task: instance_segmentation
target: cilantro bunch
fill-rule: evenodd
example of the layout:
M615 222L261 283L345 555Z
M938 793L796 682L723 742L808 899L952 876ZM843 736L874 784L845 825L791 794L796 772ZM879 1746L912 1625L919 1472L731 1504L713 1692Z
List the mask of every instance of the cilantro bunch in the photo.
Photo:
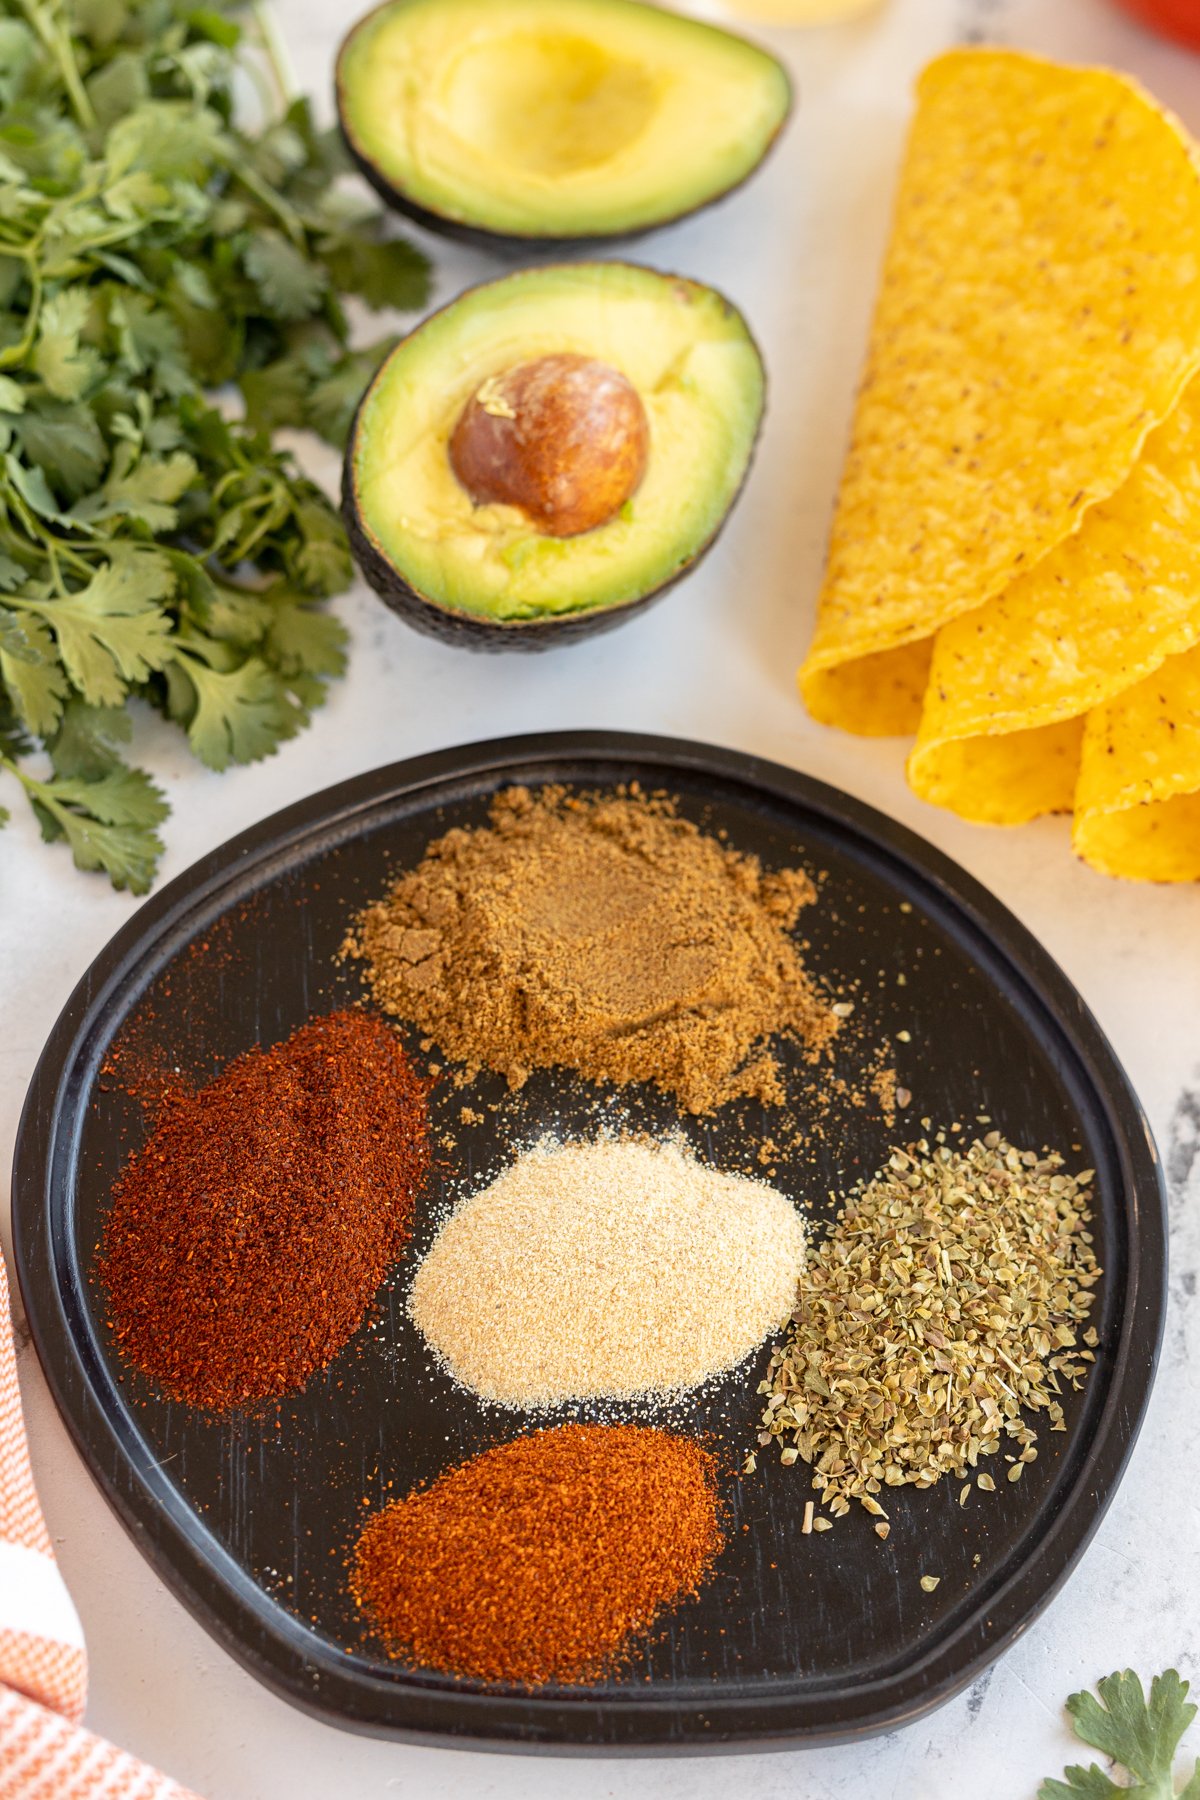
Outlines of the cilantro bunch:
M337 512L269 436L278 424L304 425L341 444L363 386L394 339L353 351L342 296L357 295L369 306L417 307L426 295L426 263L406 242L384 238L378 215L338 181L345 165L333 136L318 133L302 100L254 131L239 125L233 100L262 99L273 60L248 41L226 0L0 0L0 768L23 787L47 840L65 838L80 868L105 870L115 885L144 893L156 870L165 802L147 774L122 760L131 729L126 702L138 695L183 729L198 757L213 770L266 756L303 726L344 662L344 631L318 604L347 586L353 569ZM245 418L235 423L210 397L231 384L242 391Z

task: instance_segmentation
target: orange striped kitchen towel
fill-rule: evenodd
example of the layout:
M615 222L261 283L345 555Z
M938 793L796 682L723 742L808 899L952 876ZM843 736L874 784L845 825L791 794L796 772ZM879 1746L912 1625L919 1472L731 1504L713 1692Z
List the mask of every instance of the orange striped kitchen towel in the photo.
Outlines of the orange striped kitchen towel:
M34 1488L20 1406L6 1269L0 1254L0 1800L197 1800L173 1781L86 1730L81 1723L86 1696L86 1657L80 1621L62 1580Z

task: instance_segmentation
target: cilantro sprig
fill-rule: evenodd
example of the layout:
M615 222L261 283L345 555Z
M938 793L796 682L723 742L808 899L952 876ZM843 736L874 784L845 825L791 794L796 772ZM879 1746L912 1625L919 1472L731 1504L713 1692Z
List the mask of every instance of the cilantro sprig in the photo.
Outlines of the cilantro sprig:
M1038 1800L1111 1800L1112 1796L1136 1796L1140 1800L1200 1800L1200 1761L1196 1765L1187 1783L1176 1798L1173 1770L1178 1745L1198 1710L1187 1698L1189 1686L1173 1668L1152 1679L1148 1702L1138 1676L1131 1670L1115 1673L1097 1682L1100 1701L1086 1691L1072 1694L1066 1703L1077 1736L1128 1771L1134 1782L1120 1785L1094 1763L1086 1769L1077 1765L1065 1769L1065 1781L1050 1778L1040 1786Z
M395 339L352 349L344 298L354 294L371 308L420 306L428 288L426 262L407 242L385 236L379 215L339 180L346 166L334 135L318 132L302 99L254 130L239 123L233 100L250 76L263 90L272 62L238 24L234 0L0 0L0 767L23 788L47 840L64 839L80 868L104 870L116 886L145 892L157 866L165 801L148 775L127 765L130 698L141 697L182 728L197 756L214 770L263 757L304 726L345 661L344 629L319 604L348 585L352 570L342 525L328 499L270 439L279 426L307 427L340 445L365 382ZM245 417L234 422L211 396L228 385L241 389Z

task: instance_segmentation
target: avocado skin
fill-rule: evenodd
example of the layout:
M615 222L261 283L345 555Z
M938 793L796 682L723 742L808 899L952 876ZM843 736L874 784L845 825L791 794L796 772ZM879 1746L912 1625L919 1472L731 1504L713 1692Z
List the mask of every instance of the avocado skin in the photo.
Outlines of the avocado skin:
M426 208L393 185L357 146L349 123L342 72L342 56L353 34L377 12L387 10L393 0L382 0L381 4L356 22L339 47L335 71L335 97L339 133L352 163L387 206L425 230L474 248L492 252L550 251L563 246L582 249L620 247L706 211L739 192L757 175L792 118L796 103L796 88L789 72L780 64L787 85L788 106L756 163L742 177L695 205L638 226L619 228L607 233L545 235L536 233L502 232L461 221Z
M442 606L417 591L381 552L362 526L354 488L353 458L361 401L350 430L343 465L341 509L354 560L371 588L401 618L415 630L461 648L487 653L514 652L535 653L578 642L614 629L649 608L694 570L716 543L738 503L754 464L766 412L767 398L765 387L763 406L741 483L711 535L673 576L653 590L623 604L528 620L500 621Z

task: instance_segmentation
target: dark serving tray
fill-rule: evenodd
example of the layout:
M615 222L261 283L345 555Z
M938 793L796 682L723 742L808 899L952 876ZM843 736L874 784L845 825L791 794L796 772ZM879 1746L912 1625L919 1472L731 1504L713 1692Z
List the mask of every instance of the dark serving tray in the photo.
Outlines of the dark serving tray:
M18 1134L13 1209L18 1275L37 1347L59 1407L98 1485L158 1572L220 1643L282 1696L341 1726L427 1742L602 1751L685 1750L837 1739L907 1721L960 1689L1033 1620L1078 1560L1113 1493L1143 1417L1164 1318L1165 1248L1163 1183L1147 1123L1114 1054L1071 984L1014 918L972 879L910 833L848 797L779 766L699 744L584 731L522 738L445 751L368 774L301 802L214 851L145 905L91 966L56 1023L33 1080ZM657 1090L604 1094L562 1070L539 1075L516 1097L488 1076L466 1091L443 1079L433 1104L443 1163L419 1212L416 1237L354 1341L302 1394L248 1415L214 1419L165 1401L119 1361L91 1275L112 1180L147 1128L141 1107L110 1073L114 1047L166 1056L201 1080L253 1043L279 1040L308 1015L360 997L357 969L334 961L348 918L447 826L483 821L491 793L510 781L604 787L632 780L678 795L681 809L771 865L803 863L823 889L800 923L812 970L854 1001L858 1055L888 1036L913 1104L891 1131L877 1107L831 1096L822 1131L806 1129L811 1070L790 1067L804 1141L783 1145L775 1180L828 1217L831 1193L871 1170L926 1117L943 1126L985 1115L1022 1147L1062 1147L1072 1168L1095 1167L1100 1341L1090 1382L1066 1401L1067 1431L1039 1431L1039 1457L1020 1482L959 1504L957 1481L885 1494L892 1535L881 1543L860 1508L823 1535L800 1533L809 1476L765 1451L756 1476L735 1475L756 1431L755 1390L767 1353L673 1412L675 1425L707 1433L727 1471L728 1545L701 1597L675 1609L617 1676L588 1688L494 1689L390 1663L364 1632L345 1591L345 1557L369 1507L529 1424L523 1416L478 1405L435 1369L404 1312L405 1285L447 1199L487 1177L544 1130L594 1131L598 1116L667 1129L678 1117ZM748 1103L682 1126L701 1155L753 1174L762 1137L789 1140L777 1114Z

